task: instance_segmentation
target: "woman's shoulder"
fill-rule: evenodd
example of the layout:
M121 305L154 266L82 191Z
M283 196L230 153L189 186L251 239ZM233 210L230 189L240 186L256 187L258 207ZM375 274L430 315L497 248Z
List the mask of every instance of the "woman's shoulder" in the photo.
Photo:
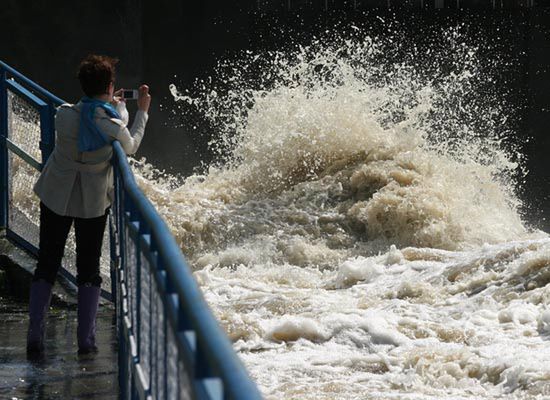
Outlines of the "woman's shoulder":
M57 109L55 117L55 118L58 124L62 121L66 121L67 122L72 120L76 118L78 118L79 112L79 110L74 106L77 106L69 103L67 103L60 105Z
M61 104L57 109L57 114L61 114L71 112L69 113L75 112L79 112L78 104L63 103L65 104Z
M120 119L111 117L102 109L98 108L95 115L95 121L100 130L106 134L115 138L119 136L121 129L122 131L125 127L124 123Z

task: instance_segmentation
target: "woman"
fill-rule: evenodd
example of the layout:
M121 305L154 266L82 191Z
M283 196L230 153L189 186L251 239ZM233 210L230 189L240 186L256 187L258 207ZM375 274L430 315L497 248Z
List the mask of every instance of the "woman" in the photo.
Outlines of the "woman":
M140 86L137 102L138 110L131 128L127 129L128 115L124 102L114 96L115 66L118 60L106 56L90 55L79 64L78 77L85 96L75 105L65 104L61 105L55 117L56 139L55 147L33 189L40 199L40 225L39 256L31 287L29 310L29 324L27 347L28 353L41 353L44 349L44 324L51 297L51 290L60 266L68 233L73 222L75 227L77 280L78 292L77 333L79 353L88 353L97 350L95 343L95 321L99 302L101 279L99 267L103 237L109 208L113 199L113 170L110 162L113 153L111 141L118 140L128 155L136 152L143 137L151 99L147 85Z

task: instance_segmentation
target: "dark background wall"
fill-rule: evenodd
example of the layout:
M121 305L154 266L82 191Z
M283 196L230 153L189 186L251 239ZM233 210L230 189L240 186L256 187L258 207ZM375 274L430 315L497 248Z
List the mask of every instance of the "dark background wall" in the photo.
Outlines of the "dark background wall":
M211 157L206 148L207 138L178 123L168 85L175 82L180 87L190 87L195 80L210 75L218 59L244 49L271 49L284 47L290 40L304 40L333 27L341 21L358 21L375 30L378 16L391 16L407 26L412 35L421 34L421 26L464 22L474 24L480 35L495 35L502 45L518 53L518 67L508 73L508 101L522 110L513 123L528 159L527 164L530 171L522 193L527 202L526 214L535 225L550 230L550 223L543 218L550 215L550 160L547 154L550 150L550 14L550 0L533 1L529 0L399 0L246 0L235 2L208 0L197 2L178 0L130 0L81 2L64 0L39 1L27 0L3 0L0 15L0 58L67 101L76 101L81 95L75 72L78 61L88 53L108 54L120 58L118 73L118 86L132 88L144 81L151 86L153 101L148 131L138 155L145 156L156 165L172 172L188 173L201 161Z

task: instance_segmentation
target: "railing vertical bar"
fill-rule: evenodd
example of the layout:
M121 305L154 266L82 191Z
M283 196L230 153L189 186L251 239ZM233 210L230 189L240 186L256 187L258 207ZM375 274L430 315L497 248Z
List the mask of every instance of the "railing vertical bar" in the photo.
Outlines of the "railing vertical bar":
M6 140L8 136L8 101L6 84L7 74L5 68L0 68L0 228L7 228L8 224L8 209L9 199L8 195L9 191L8 164L8 152Z
M164 369L163 367L164 374L163 378L164 392L165 399L168 399L168 383L167 372L168 368L167 359L168 333L167 335L169 313L168 315L168 306L167 301L162 301L162 306L164 310L163 331L165 332L163 336L164 340L163 348L163 359ZM164 290L165 288L164 294L165 300L167 300L169 293L169 282L166 280ZM162 260L159 260L159 265L163 266L162 265Z
M119 236L118 249L119 257L119 264L116 272L118 284L116 289L118 292L116 305L117 327L117 335L119 350L118 364L119 368L119 373L118 380L122 399L127 399L127 372L125 367L127 358L126 341L124 335L124 314L123 303L125 299L122 295L121 286L126 284L126 280L123 275L125 270L123 253L124 249L123 232L123 226L121 223L120 213L121 197L120 174L118 170L114 167L114 181L115 185L114 192L114 212L115 225Z
M125 259L125 235L122 217L123 217L122 206L123 196L120 181L120 173L118 169L114 168L115 186L115 214L116 224L119 236L119 246L120 266L124 265Z
M123 399L127 398L126 375L127 377L126 367L125 369L127 353L126 352L126 342L123 336L123 328L119 330L117 337L118 339L118 360L119 374L118 378L119 384L119 389L121 394L121 398Z
M151 389L153 386L153 299L153 284L154 280L153 271L154 266L156 266L156 260L154 259L154 253L152 253L152 241L150 241L150 245L148 250L150 255L150 260L148 264L149 268L147 272L149 276L149 283L150 287L149 292L149 322L148 320L149 328L149 342L148 340L149 349L148 353L149 357L149 385ZM155 264L151 261L155 260Z
M118 279L117 272L119 264L119 257L117 257L117 246L116 239L117 235L116 232L115 219L112 209L108 218L109 233L110 253L110 266L111 288L112 300L113 304L117 305L117 295Z
M142 270L142 266L140 252L140 248L139 231L138 231L134 245L134 254L136 262L136 304L135 308L136 316L136 329L134 330L134 334L136 337L136 343L138 363L141 359L141 341L142 337L141 320L141 308ZM132 212L132 220L139 220L139 213L135 208ZM141 230L142 223L139 224ZM133 217L135 212L135 218Z
M123 301L125 301L127 306L126 310L129 321L133 324L131 307L132 293L130 284L129 268L127 254L126 210L129 209L129 200L126 195L123 184L120 170L116 166L116 162L119 156L116 152L113 155L113 163L115 191L115 216L119 237L119 245L120 265L119 274L121 282L121 288L125 288L124 293L124 300L121 293L119 306L123 311ZM123 390L122 399L131 399L133 394L131 386L132 378L132 369L128 368L132 355L126 335L126 316L124 312L119 313L120 322L118 321L120 328L119 342L124 344L120 347L124 350L119 359L119 368L123 368L119 376L119 382Z

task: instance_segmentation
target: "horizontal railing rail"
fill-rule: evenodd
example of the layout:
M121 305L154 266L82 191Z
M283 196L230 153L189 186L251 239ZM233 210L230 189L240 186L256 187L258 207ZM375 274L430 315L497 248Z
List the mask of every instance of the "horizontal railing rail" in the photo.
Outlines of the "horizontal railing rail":
M47 90L37 84L4 62L0 61L0 69L8 74L17 81L18 81L29 89L50 102L51 103L56 106L58 106L64 103L64 101Z
M184 398L217 400L228 399L259 400L261 395L208 306L179 247L165 222L138 185L121 145L116 140L113 144L113 165L115 180L115 200L112 206L110 229L110 254L113 299L116 305L119 355L119 379L121 398L153 399L167 399ZM0 176L1 191L0 206L0 224L10 232L10 205L14 189L10 183L13 162L10 157L16 157L34 170L40 170L50 154L55 137L53 121L55 110L63 101L0 61L0 149L1 153ZM26 107L36 114L33 118L40 128L40 161L36 156L36 149L29 149L9 136L8 92L24 99ZM36 254L37 248L17 232L11 232L10 236L19 245ZM30 123L23 118L22 123Z

